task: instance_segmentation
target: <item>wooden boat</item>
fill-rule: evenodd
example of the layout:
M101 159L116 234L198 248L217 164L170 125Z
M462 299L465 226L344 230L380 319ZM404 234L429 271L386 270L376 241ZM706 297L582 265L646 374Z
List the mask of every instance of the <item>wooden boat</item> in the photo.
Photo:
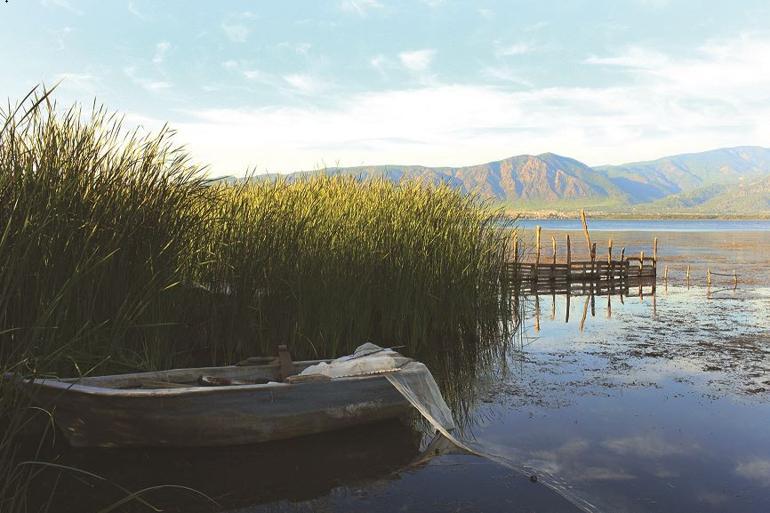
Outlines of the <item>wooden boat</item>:
M268 364L197 368L71 379L29 379L22 382L30 390L36 403L52 412L56 423L72 447L163 446L217 446L247 444L303 436L397 417L409 412L410 405L382 374L328 379L299 379L279 382L282 370L278 360ZM326 360L291 362L295 374L310 366ZM408 363L396 372L416 375L419 371ZM204 386L199 383L202 377L225 386Z

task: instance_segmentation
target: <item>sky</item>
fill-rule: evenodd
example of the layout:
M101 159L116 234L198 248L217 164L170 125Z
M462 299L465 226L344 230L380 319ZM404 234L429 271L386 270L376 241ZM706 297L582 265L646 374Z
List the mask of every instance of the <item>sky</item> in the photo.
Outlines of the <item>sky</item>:
M337 165L411 164L460 166L482 163L520 154L557 153L594 165L650 159L672 154L741 145L770 146L770 3L765 0L475 0L321 0L293 1L11 0L0 5L0 99L14 103L36 85L61 83L54 94L60 105L98 102L125 115L125 122L154 132L167 123L177 131L176 138L214 176L252 172L288 172Z

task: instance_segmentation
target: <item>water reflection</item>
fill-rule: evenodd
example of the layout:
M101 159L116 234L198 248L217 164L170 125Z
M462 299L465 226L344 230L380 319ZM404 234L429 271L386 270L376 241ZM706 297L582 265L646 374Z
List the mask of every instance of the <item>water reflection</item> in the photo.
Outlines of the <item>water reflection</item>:
M338 485L365 486L371 482L398 478L397 474L419 456L420 436L409 425L396 421L369 426L364 429L353 429L292 440L246 446L187 449L64 449L57 463L85 469L132 490L165 484L188 487L204 493L216 501L217 506L183 489L168 489L148 494L145 498L154 505L168 512L219 511L223 509L280 501L301 502L313 500L327 495ZM100 483L64 472L58 485L57 512L96 511L124 497L117 487L94 486ZM146 505L136 504L120 511L147 511Z

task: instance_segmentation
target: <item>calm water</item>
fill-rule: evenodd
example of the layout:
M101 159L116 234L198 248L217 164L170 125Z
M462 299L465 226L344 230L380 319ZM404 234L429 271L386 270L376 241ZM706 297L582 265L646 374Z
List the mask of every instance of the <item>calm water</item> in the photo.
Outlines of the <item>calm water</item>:
M594 240L602 249L610 238L629 252L649 251L653 236L659 236L660 270L669 265L669 284L659 280L655 295L596 297L541 296L525 298L525 330L504 358L474 385L474 398L465 435L511 459L555 475L603 512L770 512L770 226L768 222L686 221L663 224L658 221L593 221L591 225ZM262 446L196 451L67 451L62 461L90 469L132 489L166 483L191 486L212 496L221 506L215 507L182 491L149 494L155 502L172 511L235 511L246 513L271 511L572 512L579 510L544 486L500 465L475 456L447 453L416 462L427 440L408 427L396 423ZM61 502L61 511L83 511L83 486L72 480L61 487L70 498ZM544 235L562 240L569 223L543 221ZM706 268L716 273L711 287L705 287ZM691 267L690 287L684 281L686 265ZM732 287L734 269L740 278L737 290Z
M736 232L753 231L766 232L770 231L770 220L714 220L704 219L682 220L622 220L599 219L588 221L592 232L612 231L635 232L642 231L659 233L664 232ZM539 225L545 230L568 231L582 231L582 225L579 219L555 219L533 220L520 220L516 225L525 230L530 230Z

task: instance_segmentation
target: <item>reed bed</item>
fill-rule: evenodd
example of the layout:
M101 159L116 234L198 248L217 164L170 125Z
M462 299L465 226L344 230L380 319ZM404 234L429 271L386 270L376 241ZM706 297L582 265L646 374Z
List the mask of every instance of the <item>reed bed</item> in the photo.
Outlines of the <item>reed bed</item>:
M494 351L499 351L516 321L516 310L504 276L509 234L504 219L476 197L460 194L449 187L319 176L298 180L253 178L234 184L212 181L174 142L169 128L151 136L124 129L120 118L99 107L86 112L78 106L60 111L48 91L34 92L17 105L0 112L0 371L73 376L95 373L231 363L248 356L274 353L276 344L288 344L296 358L337 356L368 340L387 346L405 345L404 351L444 370L436 373L448 393L466 386ZM15 486L0 487L0 511L22 511L25 503L17 493L35 472L19 468L15 441L38 412L0 379L0 480Z

